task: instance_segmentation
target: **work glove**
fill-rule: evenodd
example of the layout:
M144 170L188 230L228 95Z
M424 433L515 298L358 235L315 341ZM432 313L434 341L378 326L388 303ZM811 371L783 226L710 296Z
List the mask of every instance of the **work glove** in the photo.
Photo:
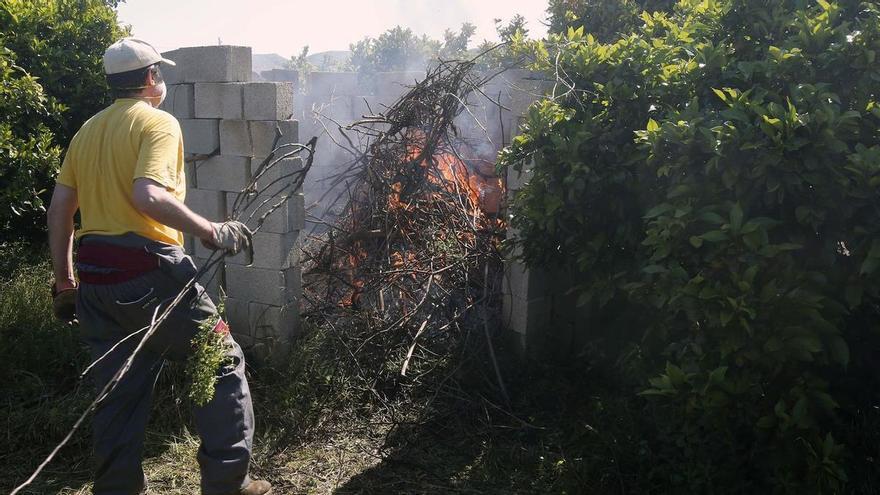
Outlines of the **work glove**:
M76 320L76 306L77 288L73 287L58 291L55 283L52 283L51 290L53 301L53 313L56 319L69 323L74 323Z
M208 240L202 239L203 244L206 248L225 251L228 255L235 255L244 250L248 265L252 264L253 260L253 234L247 226L241 222L233 220L221 223L212 223L212 238Z

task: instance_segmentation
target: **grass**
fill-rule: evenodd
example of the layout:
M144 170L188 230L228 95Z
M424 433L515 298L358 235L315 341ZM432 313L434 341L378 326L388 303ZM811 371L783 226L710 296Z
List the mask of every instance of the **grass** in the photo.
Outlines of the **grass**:
M442 389L429 408L400 401L380 407L359 387L357 371L338 359L338 341L317 326L298 341L283 367L248 369L257 421L252 473L274 483L278 494L558 494L671 493L654 472L662 462L651 449L658 422L643 400L635 396L636 383L599 358L582 359L572 366L526 364L499 349L501 364L513 404L503 408L494 387L494 376L488 363L461 372L456 380L469 386ZM0 493L7 493L33 470L70 427L94 394L91 384L76 380L87 361L87 352L78 339L77 329L53 321L48 294L49 268L44 252L19 249L20 258L34 262L2 265L10 258L0 245L0 375L5 390L0 400ZM199 474L195 457L199 441L192 428L183 364L168 365L159 380L145 446L144 466L154 494L198 494ZM85 427L24 494L90 494L89 431ZM852 493L877 493L880 428L880 414L872 410L850 419L852 436L844 440L865 455L852 460Z
M257 434L253 463L253 475L273 481L280 494L421 493L575 493L552 489L558 477L559 460L545 440L550 438L542 428L529 431L493 409L475 395L464 409L458 401L438 401L433 409L415 414L399 404L395 418L387 410L360 403L350 372L328 358L334 352L335 340L315 328L307 338L301 339L283 368L248 369L257 418ZM6 265L0 276L4 288L0 295L0 378L8 385L2 400L3 445L0 449L0 492L6 492L25 478L67 431L95 393L91 384L76 380L89 358L78 338L77 329L52 320L49 293L50 268L43 251L17 251L16 257L35 261ZM145 447L144 465L154 494L198 494L199 476L195 456L199 441L191 427L183 365L167 365L158 384ZM84 427L33 485L22 493L83 495L90 493L89 430Z

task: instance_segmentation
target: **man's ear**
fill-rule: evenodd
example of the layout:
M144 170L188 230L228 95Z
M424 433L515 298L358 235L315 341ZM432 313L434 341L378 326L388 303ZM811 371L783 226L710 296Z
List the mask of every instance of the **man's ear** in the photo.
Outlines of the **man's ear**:
M149 87L154 86L156 83L153 76L153 71L151 70L147 70L146 80L145 81L145 85Z

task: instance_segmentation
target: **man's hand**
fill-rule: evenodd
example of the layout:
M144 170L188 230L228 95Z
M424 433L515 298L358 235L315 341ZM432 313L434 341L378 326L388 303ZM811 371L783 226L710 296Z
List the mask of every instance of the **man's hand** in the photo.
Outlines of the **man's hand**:
M51 290L53 301L53 313L56 318L64 322L73 323L76 319L76 306L77 288L75 282L71 280L60 280L52 284Z
M253 257L253 235L249 228L241 222L237 221L228 221L221 223L212 223L212 234L210 238L203 238L202 243L206 248L226 251L229 255L234 255L242 251L246 253L248 264L252 263Z

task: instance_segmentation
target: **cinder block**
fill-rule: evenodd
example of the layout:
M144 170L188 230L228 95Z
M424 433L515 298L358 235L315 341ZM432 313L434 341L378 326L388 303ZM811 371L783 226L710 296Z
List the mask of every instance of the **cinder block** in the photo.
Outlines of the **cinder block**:
M375 74L375 79L376 95L383 101L395 101L410 90L419 81L424 79L426 75L425 72L417 71L406 71L404 72L387 72Z
M254 234L254 254L253 267L276 269L286 269L299 264L300 256L300 249L298 243L299 232L293 232L285 234L270 233L261 231ZM227 263L242 265L246 264L245 254L240 254L226 258Z
M208 269L208 258L200 258L193 256L192 258L197 268L201 269L206 266L206 272L199 278L198 283L204 288L215 304L219 302L220 298L221 288L224 278L224 267L222 262L213 264Z
M183 135L185 152L195 154L210 154L215 152L220 146L218 120L210 119L181 119L180 123Z
M273 69L260 72L261 77L266 81L277 82L291 82L295 84L299 82L299 74L297 70L283 69Z
M220 148L223 155L234 156L244 156L248 157L253 156L253 147L250 136L248 122L244 120L221 120L219 126L219 130Z
M298 333L299 321L299 311L297 303L281 307L252 302L249 305L249 320L255 339L268 339L273 338L282 341L289 341Z
M353 120L360 120L363 116L372 115L377 115L386 112L388 108L384 103L387 103L374 96L352 96L349 104L352 115L356 118Z
M293 84L281 82L254 82L245 85L243 90L244 106L244 119L249 120L278 120L289 119L293 112Z
M361 93L357 72L310 72L308 80L308 92L314 96L323 95L338 95L349 96L356 95Z
M210 257L214 252L214 250L209 248L205 247L201 241L202 240L196 240L193 245L194 249L194 256L200 259L206 259Z
M188 189L198 188L197 187L196 175L195 170L195 162L190 160L189 161L189 156L185 156L184 172L185 176L185 181Z
M256 158L252 159L252 170L254 175L257 188L266 187L278 187L279 184L284 184L297 179L293 174L298 171L302 170L302 160L298 155L297 157L280 159L273 157L273 159L265 163L265 167L258 177L257 175L259 167L263 166L266 159L262 158Z
M235 340L241 345L240 337L249 338L253 336L252 328L249 318L249 302L231 297L226 297L224 303L225 319L229 326Z
M247 187L250 180L250 157L219 155L196 163L196 172L201 189L219 191L240 191Z
M189 83L196 82L245 82L250 80L252 69L252 52L251 47L222 45L215 46L186 47L163 53L163 57L173 60L177 65L173 67L166 65L162 66L163 75L167 84Z
M194 88L194 110L196 118L208 118L241 119L243 110L242 89L245 83L195 83Z
M244 222L252 229L257 227L263 215L271 211L262 222L261 232L279 233L283 234L304 229L305 207L304 195L300 192L292 193L288 192L291 196L279 207L273 210L271 209L282 199L277 195L262 192L258 195L253 194L246 199L256 198L248 208L242 210L238 217L240 221ZM233 203L236 195L232 193L227 193L227 200L230 216Z
M298 142L299 130L298 121L292 120L258 120L249 122L251 141L253 148L253 156L264 157L268 156L273 150L273 144L275 141L276 131L280 131L281 135L276 146L280 154L288 154L294 151L294 148L284 146Z
M298 286L292 273L293 269L299 274L299 267L283 270L249 267L228 263L226 267L225 276L228 296L238 299L277 306L284 306L296 303L301 291L301 279ZM293 286L287 287L288 279Z
M189 119L194 118L194 94L193 85L189 84L175 84L173 85L168 85L166 98L159 108L173 115L179 119Z
M186 194L185 203L190 209L211 221L222 221L225 217L225 197L223 192L202 190L200 189L189 189Z

